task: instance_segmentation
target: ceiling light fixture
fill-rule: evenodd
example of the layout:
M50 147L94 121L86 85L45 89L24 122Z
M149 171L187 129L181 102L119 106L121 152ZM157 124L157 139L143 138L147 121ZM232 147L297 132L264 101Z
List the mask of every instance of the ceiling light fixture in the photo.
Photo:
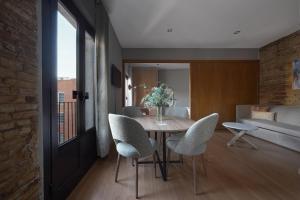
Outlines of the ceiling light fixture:
M239 30L236 31L232 34L237 35L241 33L241 31Z

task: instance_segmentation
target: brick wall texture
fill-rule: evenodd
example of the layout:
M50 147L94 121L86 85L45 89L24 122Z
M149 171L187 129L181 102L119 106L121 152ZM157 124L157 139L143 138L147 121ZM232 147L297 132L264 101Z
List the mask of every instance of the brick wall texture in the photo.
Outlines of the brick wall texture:
M0 3L0 199L38 199L40 186L38 158L38 91L39 73L37 57L37 27L36 0L1 0Z
M290 35L272 43L260 49L260 104L272 104L295 105L300 105L300 90L293 90L292 87L293 78L292 69L292 64L295 59L300 57L300 30Z

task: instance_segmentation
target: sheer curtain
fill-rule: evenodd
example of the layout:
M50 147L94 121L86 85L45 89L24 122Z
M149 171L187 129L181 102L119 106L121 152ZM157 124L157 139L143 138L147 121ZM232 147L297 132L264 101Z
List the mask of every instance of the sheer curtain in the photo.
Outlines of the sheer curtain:
M97 155L100 157L104 157L108 155L111 142L112 141L111 136L109 129L108 118L108 112L109 102L108 104L109 92L108 90L109 86L109 76L108 47L109 37L108 39L109 29L109 20L105 10L100 0L99 3L96 3L96 124L97 134L96 132L97 140Z

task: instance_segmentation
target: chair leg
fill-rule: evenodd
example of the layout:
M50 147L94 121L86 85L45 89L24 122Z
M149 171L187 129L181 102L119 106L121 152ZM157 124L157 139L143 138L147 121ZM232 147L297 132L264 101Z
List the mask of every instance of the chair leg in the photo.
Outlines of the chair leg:
M153 157L154 169L155 178L157 178L156 167L156 160L155 153L153 153Z
M165 174L168 174L168 172L170 165L170 161L171 157L170 159L171 155L171 151L168 147L167 149L167 164L166 169L167 173Z
M197 179L196 174L197 176L196 171L196 158L197 157L193 156L193 175L194 189L194 194L197 194Z
M119 171L120 161L120 154L118 154L117 162L115 174L115 182L117 182L118 175Z
M179 159L182 165L183 165L183 155L181 153L179 156Z
M131 158L132 166L134 167L135 166L134 162L134 158Z
M135 159L136 171L136 179L135 183L136 189L136 199L138 199L138 158Z
M204 155L205 154L201 154L201 160L204 172L204 175L207 176L207 170L206 161Z

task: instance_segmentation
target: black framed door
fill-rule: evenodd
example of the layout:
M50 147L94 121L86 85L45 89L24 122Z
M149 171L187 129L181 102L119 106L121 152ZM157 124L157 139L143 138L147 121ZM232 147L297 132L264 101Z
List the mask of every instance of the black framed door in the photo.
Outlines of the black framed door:
M43 3L43 108L44 116L43 120L44 138L44 169L45 199L65 199L94 161L96 157L95 118L94 90L95 48L94 31L71 1L65 0L60 1L46 0Z

